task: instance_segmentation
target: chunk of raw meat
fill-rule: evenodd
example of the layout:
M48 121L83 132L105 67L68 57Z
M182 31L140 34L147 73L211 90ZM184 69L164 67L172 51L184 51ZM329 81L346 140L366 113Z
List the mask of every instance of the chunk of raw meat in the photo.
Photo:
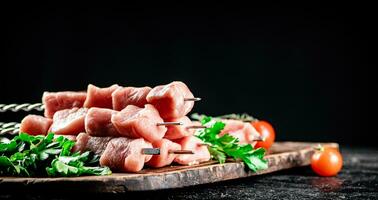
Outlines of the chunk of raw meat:
M109 87L104 88L100 88L95 86L91 84L89 84L87 90L87 97L84 103L84 107L88 108L93 107L107 108L111 109L112 107L112 93L121 86L119 86L115 84Z
M107 166L111 169L115 171L124 172L136 172L140 171L143 167L145 162L148 162L152 156L143 154L142 151L143 148L152 148L152 144L148 142L141 138L137 139L131 139L123 137L112 138L107 146L105 150L100 158L100 166Z
M194 101L185 101L184 98L193 98L194 96L186 85L182 82L178 81L175 81L169 84L157 86L151 90L147 96L147 100L150 104L154 105L159 112L162 118L165 119L174 118L178 118L184 116L190 112L194 105Z
M88 134L84 133L79 133L76 137L76 142L73 148L72 147L72 152L84 152L86 150L88 141L90 138L90 136Z
M246 136L248 143L252 145L254 147L256 145L257 141L254 141L258 138L260 138L260 134L258 132L250 123L246 122L244 122L245 124L244 131L245 131L247 136Z
M73 149L74 152L77 151L83 152L89 150L100 156L100 166L107 166L111 169L115 171L124 172L137 172L141 170L146 162L147 162L153 157L150 155L146 155L142 153L142 148L152 148L152 144L148 142L141 138L137 139L131 139L124 137L93 137L85 133L80 133L77 137L77 141Z
M199 162L204 162L210 160L211 157L206 145L203 145L203 142L198 138L194 136L187 136L177 141L181 146L182 150L191 150L195 153L194 154L190 154L180 155L177 156L174 161L180 164L185 165L193 165L201 163Z
M63 92L45 92L43 93L42 102L44 105L45 109L44 113L45 117L52 118L55 112L61 110L66 109L70 109L74 107L83 107L84 102L86 98L86 92L75 92L65 91Z
M112 115L111 121L119 133L123 136L133 138L143 138L150 142L154 142L162 139L167 129L165 126L160 126L156 125L163 122L163 119L159 115L158 111L150 104L146 104L144 108L140 108L136 106L130 105L121 111L116 114Z
M112 115L117 113L118 112L110 109L102 108L96 108L94 107L89 109L86 115L85 120L85 129L86 133L92 136L118 136L120 135L112 123L111 120Z
M129 105L134 105L140 107L144 107L145 104L147 104L146 96L147 96L151 89L150 87L139 87L141 88L133 87L122 87L124 88L119 88L112 93L112 101L113 109L119 111L125 108Z
M165 138L173 140L175 139L179 139L183 137L193 135L195 131L195 129L191 129L187 127L194 125L191 121L187 116L184 116L184 117L169 119L166 121L173 122L182 122L183 124L184 125L176 126L167 126L167 130L168 129L164 137Z
M20 132L26 133L30 135L46 135L53 121L52 119L43 117L44 116L32 115L27 115L21 122L20 128Z
M53 122L51 126L50 131L56 134L67 135L76 135L80 133L85 131L84 125L84 121L87 110L86 108L73 108L71 109L67 109L58 111L54 114L53 118Z
M219 135L221 136L227 133L239 139L239 144L252 144L253 147L256 144L255 139L259 138L259 134L256 130L250 123L244 122L237 120L222 120L226 125Z
M72 151L74 152L78 151L80 152L91 151L98 155L102 155L106 148L110 140L111 140L115 137L93 137L89 135L86 133L81 133L76 137L76 141L75 146L74 146Z
M155 142L152 144L154 148L159 148L160 150L160 155L153 155L150 161L146 163L148 166L152 167L157 168L165 166L170 165L176 157L177 155L178 154L171 153L168 151L175 150L181 150L181 146L178 144L167 139L162 139L162 140Z

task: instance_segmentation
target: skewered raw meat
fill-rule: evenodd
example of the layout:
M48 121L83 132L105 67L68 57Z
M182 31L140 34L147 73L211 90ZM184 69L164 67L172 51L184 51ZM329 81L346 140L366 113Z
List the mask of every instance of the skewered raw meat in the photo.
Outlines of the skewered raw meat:
M185 101L185 98L193 98L194 96L186 85L182 82L178 81L175 81L169 84L157 86L151 90L147 96L147 100L150 104L154 105L159 112L162 118L165 119L174 118L178 118L184 116L190 112L194 105L194 101Z
M159 112L150 104L146 104L144 108L140 108L136 106L130 105L121 111L116 114L112 116L111 120L113 124L119 133L123 136L133 138L143 138L150 142L154 142L162 139L167 129L165 126L158 126L157 124L163 122L163 119L159 116Z
M66 91L62 92L45 92L43 93L42 102L44 104L45 108L44 115L49 118L52 118L55 112L61 110L66 109L70 109L74 107L82 107L87 96L85 92L75 92Z
M117 130L112 123L111 120L112 115L117 113L118 112L110 109L102 108L96 108L94 107L89 109L86 115L85 120L85 129L86 133L92 136L118 136L120 135Z
M141 88L133 87L122 87L124 88L119 88L112 93L112 101L113 109L119 111L123 109L127 106L130 105L134 105L140 107L144 107L145 104L147 104L146 95L150 92L151 88L149 87L139 87Z
M170 153L170 151L175 150L181 150L181 146L178 144L167 139L162 139L162 140L155 142L152 144L154 148L159 148L160 150L160 155L153 155L150 161L146 163L147 165L152 167L157 168L169 165L171 164L177 155L173 153Z
M254 140L260 136L259 134L253 126L249 123L243 122L239 120L222 120L226 125L219 135L221 136L227 133L239 139L239 143L242 144L252 144L253 147L256 143Z
M259 133L258 132L250 123L246 122L244 122L245 126L243 130L247 133L246 136L248 143L252 145L253 147L257 143L256 139L261 138Z
M182 122L183 124L184 125L176 126L167 126L167 131L164 137L165 138L173 140L175 139L179 139L186 136L193 135L195 131L195 129L190 129L189 126L193 125L193 124L190 119L186 116L178 118L170 119L166 120L168 121L177 122Z
M148 162L152 156L143 154L142 151L143 148L152 148L152 144L148 142L141 138L137 139L131 139L123 137L92 137L85 133L81 133L77 138L77 142L75 146L74 150L78 151L82 151L89 150L93 151L97 154L101 155L100 160L100 166L107 166L111 169L115 171L124 172L136 172L140 171L143 167L145 162Z
M185 165L192 165L196 164L210 160L211 157L206 145L202 145L203 143L200 139L194 136L187 136L177 141L181 146L182 149L188 150L192 150L195 154L182 155L178 155L175 159L174 161L180 164Z
M93 107L107 108L111 109L112 107L112 96L111 96L114 91L120 87L116 84L113 85L109 87L104 88L100 88L95 86L91 84L89 84L87 90L87 97L84 103L84 107L88 108Z
M119 137L111 140L110 141L100 159L100 164L103 166L107 166L112 169L117 171L126 172L136 172L140 171L143 167L145 162L148 162L153 156L149 155L142 154L142 148L152 148L152 144L148 142L141 138L137 139L131 139L123 137Z
M43 117L44 116L32 115L27 115L21 122L20 128L20 132L29 133L27 134L34 135L46 135L53 121L52 119Z
M50 131L57 134L66 135L76 135L80 133L85 131L84 124L84 119L87 112L87 108L73 108L71 109L67 109L58 111L54 114L53 118L53 122L50 128Z
M86 133L81 133L76 137L76 141L75 145L72 150L73 152L80 151L78 152L83 152L87 150L89 150L101 156L105 150L110 140L114 138L112 137L93 137L89 135Z

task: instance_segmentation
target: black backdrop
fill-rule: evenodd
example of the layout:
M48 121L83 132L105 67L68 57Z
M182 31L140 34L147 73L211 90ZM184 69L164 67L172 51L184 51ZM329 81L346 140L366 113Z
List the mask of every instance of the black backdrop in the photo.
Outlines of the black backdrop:
M38 7L30 8L2 7L1 31L6 34L0 38L2 51L0 89L1 87L1 103L40 102L42 91L83 90L89 82L99 86L108 86L114 83L126 86L138 86L164 84L174 80L181 80L188 84L195 95L204 99L195 105L194 111L211 115L248 112L258 118L270 121L276 129L278 140L335 141L345 144L363 144L374 145L374 140L368 139L374 135L373 121L366 115L374 112L372 95L377 91L373 66L366 58L372 44L374 23L373 13L364 9L345 10L340 8L282 8L278 6L266 8L227 8L227 6L219 6L209 9L175 9L135 8L87 8L83 9ZM0 121L11 121L20 120L25 113L0 113Z

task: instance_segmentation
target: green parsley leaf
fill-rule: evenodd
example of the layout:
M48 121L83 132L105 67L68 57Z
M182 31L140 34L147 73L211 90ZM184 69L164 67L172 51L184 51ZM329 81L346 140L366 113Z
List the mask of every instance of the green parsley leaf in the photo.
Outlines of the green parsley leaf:
M108 167L98 167L99 156L89 152L79 153L80 152L70 153L74 145L76 143L62 136L55 138L53 132L45 136L40 135L36 136L29 135L25 133L21 133L10 140L0 140L0 175L23 176L70 176L91 175L107 175L112 173Z
M242 160L248 167L250 169L255 172L267 168L269 163L264 159L265 151L263 148L253 149L251 144L244 145L240 145L238 139L228 134L224 134L223 136L219 136L219 133L225 128L225 123L207 116L203 115L199 116L198 114L197 119L200 119L202 125L206 126L207 128L197 131L195 135L200 139L206 144L208 144L208 148L212 158L216 160L220 163L225 163L226 157L230 157L236 160Z

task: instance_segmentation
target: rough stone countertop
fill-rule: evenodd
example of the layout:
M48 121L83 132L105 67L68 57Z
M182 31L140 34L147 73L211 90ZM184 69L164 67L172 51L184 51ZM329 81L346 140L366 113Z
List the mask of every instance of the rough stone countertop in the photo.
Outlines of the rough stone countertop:
M91 195L86 194L84 199L139 199L224 199L288 199L292 200L299 199L349 199L353 200L360 199L378 199L378 149L369 148L341 147L344 160L344 165L342 171L335 177L319 177L313 173L309 167L296 168L275 173L242 179L223 182L180 189L155 191L153 192L137 192L122 194L101 194ZM7 195L0 189L0 199L6 198L29 199L77 199L83 199L79 194L27 194Z

